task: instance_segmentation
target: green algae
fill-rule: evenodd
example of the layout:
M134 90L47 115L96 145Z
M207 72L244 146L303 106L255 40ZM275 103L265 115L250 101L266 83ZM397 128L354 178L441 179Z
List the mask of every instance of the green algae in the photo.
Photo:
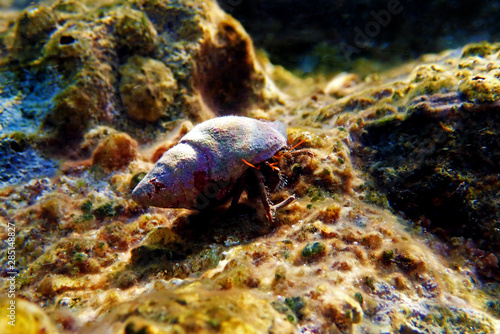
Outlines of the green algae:
M354 299L361 305L363 304L363 296L360 292L356 292L354 295Z
M87 214L91 212L93 205L92 201L88 199L82 203L81 208L82 211Z
M312 186L307 189L307 195L310 199L311 202L314 202L321 201L328 197L331 197L331 194L320 187L319 187ZM299 173L300 171L295 170L294 172L295 172Z
M136 174L131 178L129 189L132 190L137 186L137 184L148 174L145 172L141 172Z
M316 257L324 255L326 253L326 249L323 243L320 242L316 242L312 244L308 244L302 249L301 254L304 258L316 258Z
M298 297L288 297L284 299L286 300L280 301L276 301L270 302L273 308L280 313L285 315L287 320L292 323L295 324L301 320L304 316L303 310L306 305L302 297L296 296Z
M101 219L109 217L115 217L123 208L124 207L120 204L115 203L114 201L110 201L99 206L92 210L92 214Z
M371 276L365 276L363 280L363 284L368 288L373 291L376 289L375 284L375 279Z
M382 254L382 260L385 264L389 264L393 261L394 257L394 251L392 250L384 250Z
M296 314L298 320L301 320L304 316L303 310L306 305L306 303L302 297L298 296L294 297L291 297L287 298L286 297L284 303L292 310L294 314Z
M128 4L119 1L101 5L94 3L80 3L69 1L57 1L51 6L37 5L25 9L18 19L17 24L9 29L15 31L14 44L10 53L3 61L8 65L14 65L21 60L24 67L19 73L20 78L28 70L40 73L47 71L57 78L58 88L50 90L52 95L41 96L33 101L37 103L46 101L43 111L41 132L49 137L57 139L65 146L72 141L79 141L87 130L92 126L108 122L116 118L123 118L123 104L115 102L120 100L116 85L119 65L125 63L127 59L134 56L149 56L153 55L162 60L162 64L177 63L183 58L184 65L175 68L183 82L186 94L178 98L184 101L176 101L172 115L180 115L179 110L188 111L197 107L190 95L193 70L192 59L195 53L195 47L203 36L203 30L198 22L203 12L199 7L184 3L172 3L167 5L160 2L146 1ZM158 37L157 29L163 33L176 35L169 38L165 35L161 41ZM30 104L30 97L23 96L21 103ZM163 31L167 25L174 29ZM168 46L158 48L158 43ZM157 102L163 101L160 97Z

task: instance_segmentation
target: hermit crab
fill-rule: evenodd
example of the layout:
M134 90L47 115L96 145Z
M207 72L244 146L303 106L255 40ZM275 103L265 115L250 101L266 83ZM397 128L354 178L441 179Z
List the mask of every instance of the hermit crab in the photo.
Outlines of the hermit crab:
M248 184L258 193L266 211L267 218L272 222L275 211L293 201L295 197L291 196L276 205L271 205L266 189L265 178L262 172L266 169L279 174L279 170L273 160L287 149L286 125L278 121L265 121L239 116L223 116L206 121L196 126L179 141L179 143L164 153L151 170L132 191L132 197L138 204L170 208L184 208L201 210L226 203L232 198L231 206L237 204L246 185L249 193Z

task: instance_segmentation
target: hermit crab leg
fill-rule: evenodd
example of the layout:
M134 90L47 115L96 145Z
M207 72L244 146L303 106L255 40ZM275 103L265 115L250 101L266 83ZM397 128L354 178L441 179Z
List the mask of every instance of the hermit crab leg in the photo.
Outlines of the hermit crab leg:
M273 217L273 213L268 197L267 191L265 187L265 183L264 177L261 172L254 168L249 170L251 171L250 172L254 174L255 178L257 179L258 187L261 199L262 202L266 211L266 214L270 223L274 223Z
M240 177L237 181L235 185L234 192L234 194L231 202L230 207L231 208L235 207L238 203L242 193L244 189L244 177Z
M264 181L264 177L260 171L256 169L249 169L249 172L253 173L254 177L256 178L261 199L265 209L267 218L272 225L275 222L273 217L275 212L279 209L284 207L290 203L295 200L295 196L290 196L281 202L275 205L271 205L265 185Z
M276 204L270 207L275 211L281 208L286 206L295 200L295 196L293 195L291 196L290 196L281 202Z

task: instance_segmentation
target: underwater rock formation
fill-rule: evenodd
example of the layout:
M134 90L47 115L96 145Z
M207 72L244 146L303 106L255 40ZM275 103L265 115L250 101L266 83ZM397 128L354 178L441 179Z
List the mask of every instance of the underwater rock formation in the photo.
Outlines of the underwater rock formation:
M441 91L418 96L405 106L407 110L403 120L395 117L380 120L366 126L360 139L364 148L359 151L359 158L373 177L373 181L386 195L393 208L401 211L424 228L428 229L457 247L462 247L468 237L472 240L473 252L486 263L478 267L481 274L498 279L500 272L497 267L500 245L499 225L500 207L497 197L499 182L498 171L500 167L500 142L498 138L500 131L500 121L498 112L500 108L500 72L498 66L498 45L492 54L482 53L480 46L471 45L465 49L461 57L442 66L439 71L462 79L459 84L444 87ZM482 45L489 49L490 45Z
M214 1L143 0L107 2L60 0L37 5L5 16L0 36L0 123L3 131L0 140L0 231L1 305L17 301L16 328L0 320L0 333L44 332L49 333L237 333L497 333L500 329L500 303L498 261L498 158L500 45L483 42L423 57L385 72L361 76L351 73L339 74L328 82L323 78L300 79L254 54L252 41L237 21L222 12ZM148 207L132 201L131 192L159 158L201 120L228 113L284 122L287 126L287 144L295 150L282 152L274 167L280 168L281 178L261 167L266 183L280 185L268 195L274 204L294 194L297 200L280 210L271 225L259 203L252 202L252 187L239 203L201 211ZM299 92L296 98L282 92Z
M194 283L172 292L159 286L153 294L141 296L138 300L120 304L104 321L95 325L88 333L106 333L108 328L116 328L116 332L135 333L139 332L184 333L263 333L267 332L280 333L293 333L293 325L281 316L267 301L245 290L236 291L236 289L229 291L214 289L207 289L201 285ZM248 312L240 312L244 309Z
M251 41L239 24L211 2L183 1L134 1L123 4L119 2L101 6L94 2L77 2L62 0L27 7L18 16L6 17L0 37L0 44L5 53L1 59L2 69L0 80L2 87L0 97L4 110L0 115L4 133L9 134L18 131L25 131L34 144L39 143L41 147L53 147L55 142L67 149L79 143L87 131L99 125L120 124L120 129L132 134L142 142L154 139L153 130L163 126L168 129L170 124L179 119L188 118L194 121L205 120L219 114L234 113L234 109L242 113L249 108L262 107L278 97L278 92L262 71L256 61ZM145 125L137 119L151 123Z

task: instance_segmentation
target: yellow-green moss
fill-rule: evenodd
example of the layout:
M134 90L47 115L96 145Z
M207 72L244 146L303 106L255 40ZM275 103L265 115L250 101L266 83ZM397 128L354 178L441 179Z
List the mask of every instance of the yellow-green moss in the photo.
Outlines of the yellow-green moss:
M481 41L483 42L475 43L471 43L464 47L463 51L462 58L465 58L471 56L479 56L484 57L495 53L499 51L500 49L500 44L496 43L492 44L485 41Z
M118 18L116 24L115 33L117 37L117 45L121 52L128 52L143 55L150 53L154 49L158 42L158 38L156 30L151 22L144 13L136 10L128 9L119 9L116 14Z
M81 1L77 0L57 0L52 6L52 10L60 12L70 14L76 14L80 13L85 12L87 8L85 6Z
M497 78L489 75L481 74L482 75L471 76L466 78L460 82L459 86L459 90L464 96L468 101L481 103L486 102L493 102L498 100L500 96L500 80Z
M42 5L34 5L25 9L18 18L16 26L16 33L13 48L13 55L17 60L26 61L30 61L36 59L39 54L40 50L50 34L56 27L56 15L48 8Z

